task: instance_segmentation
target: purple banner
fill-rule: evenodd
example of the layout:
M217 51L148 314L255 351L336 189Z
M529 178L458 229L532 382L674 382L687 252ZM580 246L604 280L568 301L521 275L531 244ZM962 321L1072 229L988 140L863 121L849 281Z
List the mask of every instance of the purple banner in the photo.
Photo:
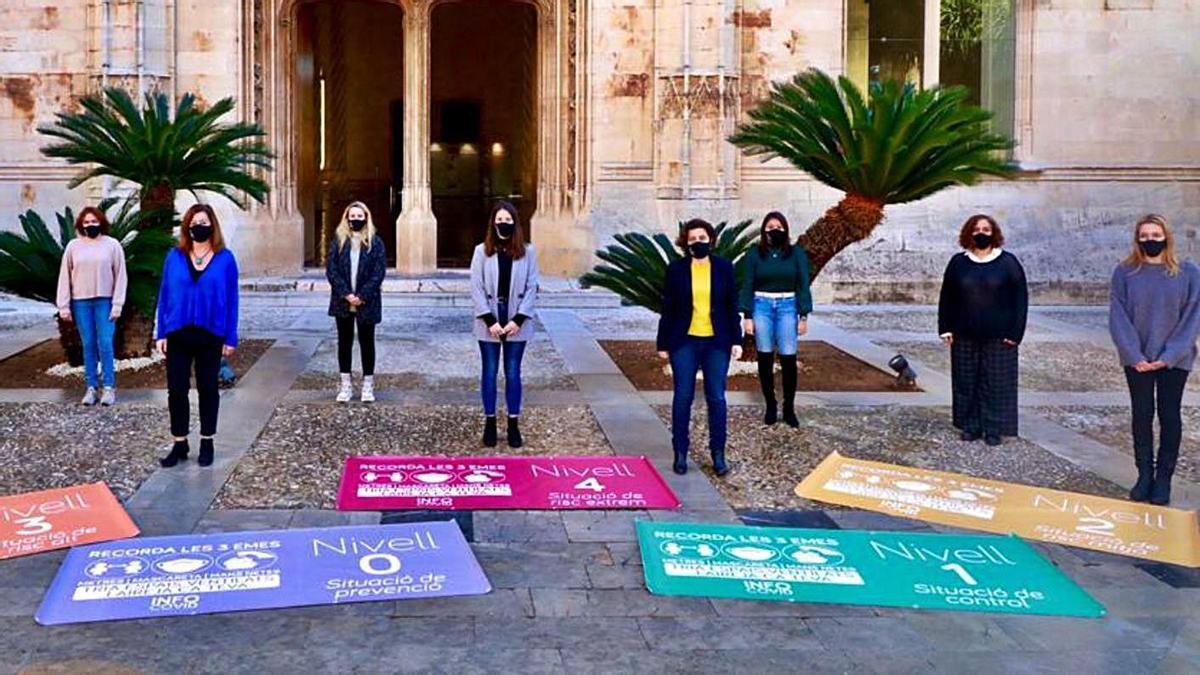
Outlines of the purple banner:
M455 521L193 535L135 539L72 548L46 594L35 618L43 625L317 605L489 593L491 587Z

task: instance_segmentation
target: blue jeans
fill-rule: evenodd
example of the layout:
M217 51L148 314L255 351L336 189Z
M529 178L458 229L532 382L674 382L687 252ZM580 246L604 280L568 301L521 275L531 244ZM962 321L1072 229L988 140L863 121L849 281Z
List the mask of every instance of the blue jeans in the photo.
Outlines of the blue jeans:
M794 297L774 298L754 296L753 317L756 349L760 352L776 352L782 355L795 355L797 351L798 332L797 328L798 316Z
M710 451L724 452L727 432L726 382L731 356L729 348L717 346L713 338L700 338L688 336L682 345L670 353L670 362L673 374L674 390L672 406L672 443L676 455L686 455L690 446L689 433L691 407L694 399L697 370L702 370L704 377L704 389L708 418Z
M481 385L481 394L485 415L495 417L497 408L497 379L501 355L503 353L505 380L505 395L507 414L512 417L520 414L522 395L520 368L526 343L522 341L507 341L501 342L479 341L482 364Z
M114 344L115 322L110 319L112 307L111 298L102 297L71 301L71 312L82 342L85 378L88 387L99 387L96 374L98 361L103 373L103 387L115 387L114 360Z

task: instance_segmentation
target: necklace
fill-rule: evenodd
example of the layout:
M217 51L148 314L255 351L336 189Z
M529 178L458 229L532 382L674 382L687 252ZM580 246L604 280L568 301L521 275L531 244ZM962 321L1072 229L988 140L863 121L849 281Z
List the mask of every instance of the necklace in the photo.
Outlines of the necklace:
M198 266L202 265L212 252L211 249L203 255L196 255L193 251L193 260L195 265Z

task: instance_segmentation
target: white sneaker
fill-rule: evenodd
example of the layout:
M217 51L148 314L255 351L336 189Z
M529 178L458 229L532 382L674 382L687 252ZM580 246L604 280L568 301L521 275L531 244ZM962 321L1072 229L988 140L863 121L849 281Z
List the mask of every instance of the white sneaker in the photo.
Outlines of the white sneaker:
M361 389L361 402L375 402L375 396L373 390L373 378L364 378Z
M105 387L102 391L100 402L101 406L110 406L115 404L115 388Z
M95 387L88 387L80 403L85 406L94 406L97 402L97 395Z
M352 386L347 383L342 383L339 387L338 392L335 400L340 403L345 403L350 401L353 395Z

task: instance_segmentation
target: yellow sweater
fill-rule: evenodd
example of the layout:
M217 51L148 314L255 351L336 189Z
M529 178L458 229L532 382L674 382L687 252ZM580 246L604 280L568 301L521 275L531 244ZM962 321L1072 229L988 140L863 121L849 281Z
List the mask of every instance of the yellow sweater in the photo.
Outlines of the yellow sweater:
M692 317L688 332L689 336L702 337L711 337L715 334L712 323L711 304L712 264L708 258L701 260L693 260L690 265L692 288Z

